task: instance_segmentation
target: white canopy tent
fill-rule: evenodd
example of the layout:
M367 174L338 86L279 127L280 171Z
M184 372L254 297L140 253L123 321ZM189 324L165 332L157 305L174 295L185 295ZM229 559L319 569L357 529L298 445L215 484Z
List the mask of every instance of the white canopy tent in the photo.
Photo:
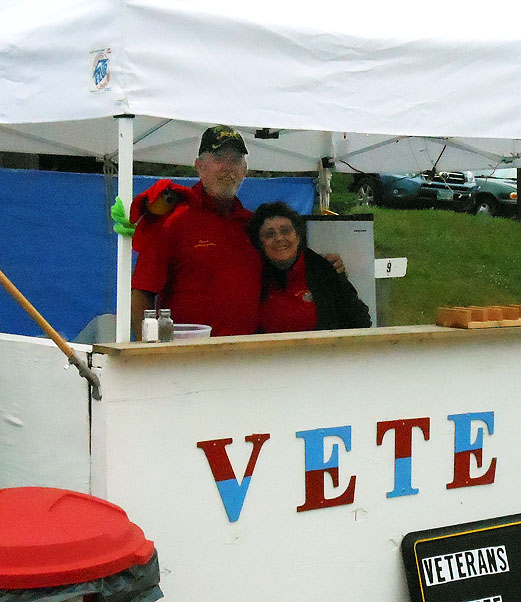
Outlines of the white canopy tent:
M0 151L81 155L113 158L119 162L119 193L128 207L132 194L132 160L192 164L201 132L211 123L233 124L243 132L249 149L249 168L291 171L316 169L321 158L328 156L341 171L416 171L426 169L521 167L520 65L521 40L515 20L481 11L475 2L436 2L436 13L429 8L420 14L417 2L401 1L380 8L368 3L356 6L333 0L325 5L267 0L260 5L232 0L54 0L43 4L34 0L22 0L0 9ZM121 239L118 256L118 342L129 339L130 244Z

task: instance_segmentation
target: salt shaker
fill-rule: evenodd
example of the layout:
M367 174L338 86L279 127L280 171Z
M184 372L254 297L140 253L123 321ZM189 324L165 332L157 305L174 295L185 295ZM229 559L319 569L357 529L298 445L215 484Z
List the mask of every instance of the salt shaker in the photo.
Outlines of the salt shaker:
M171 317L171 313L170 309L159 309L158 330L158 337L160 342L169 342L173 340L174 336L174 325L173 321Z
M158 336L159 332L158 325L158 320L156 316L156 311L153 309L148 309L144 311L144 319L142 323L142 342L158 342Z

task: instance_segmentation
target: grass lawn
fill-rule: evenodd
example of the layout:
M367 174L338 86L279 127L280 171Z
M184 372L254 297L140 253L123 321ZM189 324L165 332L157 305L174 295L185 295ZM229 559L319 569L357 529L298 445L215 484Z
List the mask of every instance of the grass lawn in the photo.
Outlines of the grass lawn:
M521 304L521 223L513 220L455 213L450 211L424 210L399 210L376 207L356 207L354 195L346 193L345 174L335 174L332 183L331 210L343 214L368 212L374 214L375 257L408 257L407 275L403 278L393 278L385 282L386 292L385 325L422 324L434 323L436 310L439 306Z

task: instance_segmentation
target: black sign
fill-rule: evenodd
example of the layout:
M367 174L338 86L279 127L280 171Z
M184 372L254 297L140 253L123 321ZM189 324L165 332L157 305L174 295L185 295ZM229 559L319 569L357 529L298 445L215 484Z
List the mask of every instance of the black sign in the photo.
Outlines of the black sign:
M402 541L402 550L411 602L519 602L521 598L521 514L508 516L458 525L415 532L407 534Z

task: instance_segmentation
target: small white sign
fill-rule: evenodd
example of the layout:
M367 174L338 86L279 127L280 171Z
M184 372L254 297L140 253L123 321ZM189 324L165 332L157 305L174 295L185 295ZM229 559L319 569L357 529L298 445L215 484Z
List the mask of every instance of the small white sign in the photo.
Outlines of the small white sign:
M407 269L407 258L386 258L384 259L375 259L375 278L385 278L404 277Z

